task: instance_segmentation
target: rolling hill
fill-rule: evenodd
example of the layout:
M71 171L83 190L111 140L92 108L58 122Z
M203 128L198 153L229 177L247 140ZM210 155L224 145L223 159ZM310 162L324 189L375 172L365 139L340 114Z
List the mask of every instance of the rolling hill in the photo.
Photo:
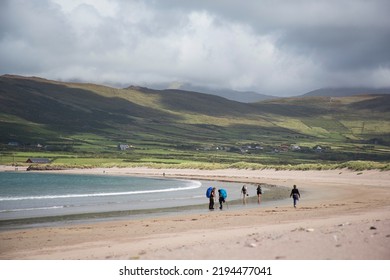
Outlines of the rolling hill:
M192 85L188 83L176 83L173 88L181 90L196 92L200 92L214 95L222 97L227 99L244 103L249 103L278 98L274 96L266 95L251 91L239 91L230 89L214 88L205 87Z
M343 87L339 88L323 88L311 91L301 96L317 96L338 97L342 97L358 95L382 94L390 94L390 88L376 88L356 87Z
M170 83L150 83L145 86L150 89L165 90L176 90L202 93L219 96L230 100L245 103L252 103L267 100L278 98L270 95L261 94L257 92L251 91L242 91L234 90L226 88L216 88L204 86L194 85L190 83L182 82L174 82ZM139 86L131 86L137 88Z
M196 156L202 161L235 162L240 161L260 163L265 162L292 163L298 159L302 162L312 162L318 160L334 161L356 159L389 160L390 130L390 95L363 95L344 97L305 97L276 99L253 103L241 103L213 95L195 92L178 90L154 90L146 88L133 87L118 89L94 84L57 82L34 77L26 77L6 75L0 77L0 140L3 151L22 148L9 147L8 142L19 143L25 149L30 150L37 144L54 150L71 152L75 154L88 153L103 156L108 154L118 156L117 145L123 142L135 147L133 151L125 156L127 160L137 160L148 161L148 158L196 160ZM279 154L289 145L302 146L300 153L291 153ZM326 147L327 153L314 153L312 148L319 145Z

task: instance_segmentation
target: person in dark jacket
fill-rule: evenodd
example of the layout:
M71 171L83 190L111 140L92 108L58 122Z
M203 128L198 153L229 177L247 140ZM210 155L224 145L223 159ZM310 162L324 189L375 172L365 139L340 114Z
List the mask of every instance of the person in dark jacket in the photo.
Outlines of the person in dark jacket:
M241 189L241 193L243 196L243 204L246 205L247 203L248 190L246 186L247 185L243 185L243 187Z
M293 203L295 209L296 207L297 202L300 198L300 195L299 191L296 186L297 185L294 185L292 191L291 189L290 198L292 197L293 199Z
M219 188L218 192L219 196L219 202L220 206L219 209L222 210L223 208L223 203L225 203L225 199L223 195L221 190Z
M214 204L215 200L214 202L215 197L216 193L215 195L216 188L213 188L210 194L209 203L209 210L214 210Z
M258 184L256 191L257 191L258 203L259 204L261 203L262 189L260 184Z

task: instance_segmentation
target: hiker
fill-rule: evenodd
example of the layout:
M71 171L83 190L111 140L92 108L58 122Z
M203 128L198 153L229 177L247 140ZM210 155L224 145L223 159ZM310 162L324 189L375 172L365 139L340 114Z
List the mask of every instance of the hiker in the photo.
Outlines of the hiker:
M226 195L227 195L225 190L221 189L218 190L219 198L219 202L220 206L219 209L222 210L223 208L223 203L225 203L225 199Z
M262 189L260 184L258 184L256 191L257 189L258 203L259 205L261 203Z
M246 185L243 185L242 190L241 188L241 192L243 196L243 204L246 205L246 197L250 194L248 194Z
M293 185L293 189L292 189L290 194L290 198L292 197L293 199L293 203L295 209L296 207L297 201L299 200L300 196L299 190L297 189L296 185Z
M215 192L216 188L214 188L216 187L212 188L209 199L209 210L214 210L214 202Z

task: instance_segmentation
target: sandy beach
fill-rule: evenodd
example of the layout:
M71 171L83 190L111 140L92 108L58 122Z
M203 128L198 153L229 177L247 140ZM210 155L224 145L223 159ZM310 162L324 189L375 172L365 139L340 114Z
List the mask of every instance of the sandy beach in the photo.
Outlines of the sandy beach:
M91 259L95 260L114 259L126 260L131 259L193 259L197 260L208 259L285 259L289 260L328 259L345 260L390 259L390 172L374 170L357 172L346 170L314 171L239 170L207 170L128 168L111 168L109 169L89 169L60 171L66 173L83 173L142 176L161 176L164 172L166 177L254 183L265 183L292 187L295 183L303 194L296 210L292 205L292 200L277 206L242 207L237 209L211 212L207 211L207 201L205 197L205 212L197 214L177 215L149 218L122 220L4 231L0 231L0 259L6 260L35 259L45 260L54 259ZM1 167L1 171L14 170L10 167Z

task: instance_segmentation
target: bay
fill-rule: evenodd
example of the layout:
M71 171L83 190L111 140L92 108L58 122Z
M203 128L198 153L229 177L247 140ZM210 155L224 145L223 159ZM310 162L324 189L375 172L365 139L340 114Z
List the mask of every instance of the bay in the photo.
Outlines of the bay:
M211 184L217 187L230 187L237 186L237 184L210 182L204 182L193 180L180 180L164 178L147 178L124 176L65 174L24 172L1 172L0 177L0 220L32 218L41 217L91 213L121 211L154 209L159 208L168 208L192 205L207 204L205 196L205 189Z

